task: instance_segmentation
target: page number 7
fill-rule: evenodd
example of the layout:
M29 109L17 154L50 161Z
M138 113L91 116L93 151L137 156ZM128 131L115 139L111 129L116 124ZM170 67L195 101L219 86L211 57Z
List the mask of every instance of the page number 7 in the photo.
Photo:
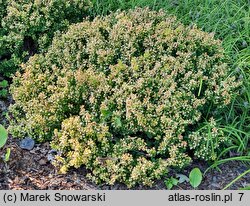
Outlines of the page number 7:
M239 201L242 201L242 197L244 196L244 193L238 193L240 196Z

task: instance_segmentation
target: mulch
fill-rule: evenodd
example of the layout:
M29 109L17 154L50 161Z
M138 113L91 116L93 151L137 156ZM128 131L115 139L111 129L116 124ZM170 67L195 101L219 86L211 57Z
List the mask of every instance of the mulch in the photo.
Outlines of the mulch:
M0 189L11 190L93 190L98 189L113 190L128 189L125 185L117 183L115 185L111 186L105 184L101 185L97 185L86 179L87 172L85 168L73 169L68 173L63 175L58 173L57 168L55 168L47 158L51 149L48 143L38 144L30 151L22 149L19 146L20 140L16 139L10 138L5 147L0 152L0 156L4 155L7 147L11 148L11 154L9 162L5 163L1 160L0 167ZM223 188L240 174L250 168L250 165L239 161L232 161L219 166L219 170L213 169L206 173L201 184L197 189L204 190L219 190ZM192 165L178 172L187 176L193 167L199 167L203 173L208 166L206 162L200 161L194 161ZM250 186L250 174L247 174L229 188L235 190L243 187ZM152 189L155 190L161 190L166 189L164 182L164 179L157 181L151 188L140 185L131 189L144 190ZM180 190L189 190L193 189L190 184L185 182L174 187L173 189ZM170 169L169 176L176 176L176 171Z

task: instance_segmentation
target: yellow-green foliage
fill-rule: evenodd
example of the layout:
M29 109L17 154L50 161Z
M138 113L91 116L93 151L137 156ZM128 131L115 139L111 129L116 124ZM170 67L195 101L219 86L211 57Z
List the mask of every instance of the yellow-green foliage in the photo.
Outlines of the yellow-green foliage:
M224 60L223 52L220 41L214 39L212 34L205 33L194 27L185 27L174 18L168 16L162 12L153 12L146 9L138 9L133 11L119 13L70 26L68 32L54 38L52 45L45 55L35 55L23 67L23 72L16 75L11 89L15 102L11 109L13 117L11 123L10 130L14 136L21 137L28 135L40 141L52 138L52 146L59 151L55 164L61 167L61 172L66 172L71 167L79 167L84 164L90 172L88 176L97 183L104 182L111 184L117 181L132 186L139 182L145 185L151 185L155 179L162 177L167 171L167 167L182 167L190 162L192 158L187 154L189 135L195 140L194 128L203 121L202 115L206 113L209 105L211 111L222 107L230 102L233 93L238 84L233 76L229 77L229 69ZM198 151L201 148L192 143L191 147ZM206 152L208 160L211 155L208 149Z
M71 23L82 21L83 17L85 16L86 8L89 4L89 0L3 0L0 10L1 24L3 28L4 34L0 39L0 59L2 60L0 63L0 72L6 75L12 74L20 63L28 59L29 56L37 52L41 52L46 51L51 42L55 32L65 30L69 25Z

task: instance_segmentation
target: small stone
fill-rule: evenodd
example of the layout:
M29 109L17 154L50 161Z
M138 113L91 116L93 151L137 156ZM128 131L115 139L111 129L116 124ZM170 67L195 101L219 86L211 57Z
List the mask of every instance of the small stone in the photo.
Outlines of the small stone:
M57 150L52 149L52 150L49 151L47 156L47 160L51 162L54 161L55 157L56 153L57 155Z
M55 157L53 154L48 154L47 156L47 160L51 162L54 161Z
M32 150L34 147L35 143L33 139L29 138L24 138L26 139L21 140L20 144L20 148L28 150Z

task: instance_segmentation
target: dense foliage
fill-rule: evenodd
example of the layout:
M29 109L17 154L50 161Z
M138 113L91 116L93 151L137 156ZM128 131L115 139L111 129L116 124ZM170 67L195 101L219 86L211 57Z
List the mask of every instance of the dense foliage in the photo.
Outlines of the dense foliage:
M98 183L103 181L112 184L117 181L132 186L138 182L148 186L167 172L167 167L182 167L192 160L187 150L192 150L197 157L208 159L213 159L219 146L228 139L221 132L217 130L213 115L219 115L220 109L229 104L238 84L226 63L220 41L214 39L212 34L205 33L195 27L185 27L174 18L167 15L163 12L153 12L146 9L138 9L134 11L116 13L106 17L99 17L91 21L86 20L81 23L70 26L68 32L55 37L52 44L47 53L33 56L23 67L22 73L17 73L11 89L15 103L11 108L12 117L9 129L14 136L21 137L30 136L40 141L52 139L52 145L58 152L55 164L60 166L61 172L65 172L71 167L79 167L84 164L90 172L88 176ZM198 130L198 125L203 124L204 116L210 118L209 128L212 132L212 137L203 134L203 130Z
M6 7L7 5L6 0L1 0L0 2L0 23L2 20L3 18L6 14ZM2 27L1 23L0 24L0 61L4 58L2 57L3 53L3 37L5 33L4 29ZM1 74L1 70L0 68L0 72Z
M37 52L42 52L46 51L51 42L55 32L65 30L69 25L71 23L82 21L83 17L85 16L86 8L89 4L89 0L15 0L5 0L1 1L0 16L1 23L0 30L0 72L8 76L13 73L22 62L27 60L32 55Z
M0 21L6 14L6 0L1 0L0 3Z

